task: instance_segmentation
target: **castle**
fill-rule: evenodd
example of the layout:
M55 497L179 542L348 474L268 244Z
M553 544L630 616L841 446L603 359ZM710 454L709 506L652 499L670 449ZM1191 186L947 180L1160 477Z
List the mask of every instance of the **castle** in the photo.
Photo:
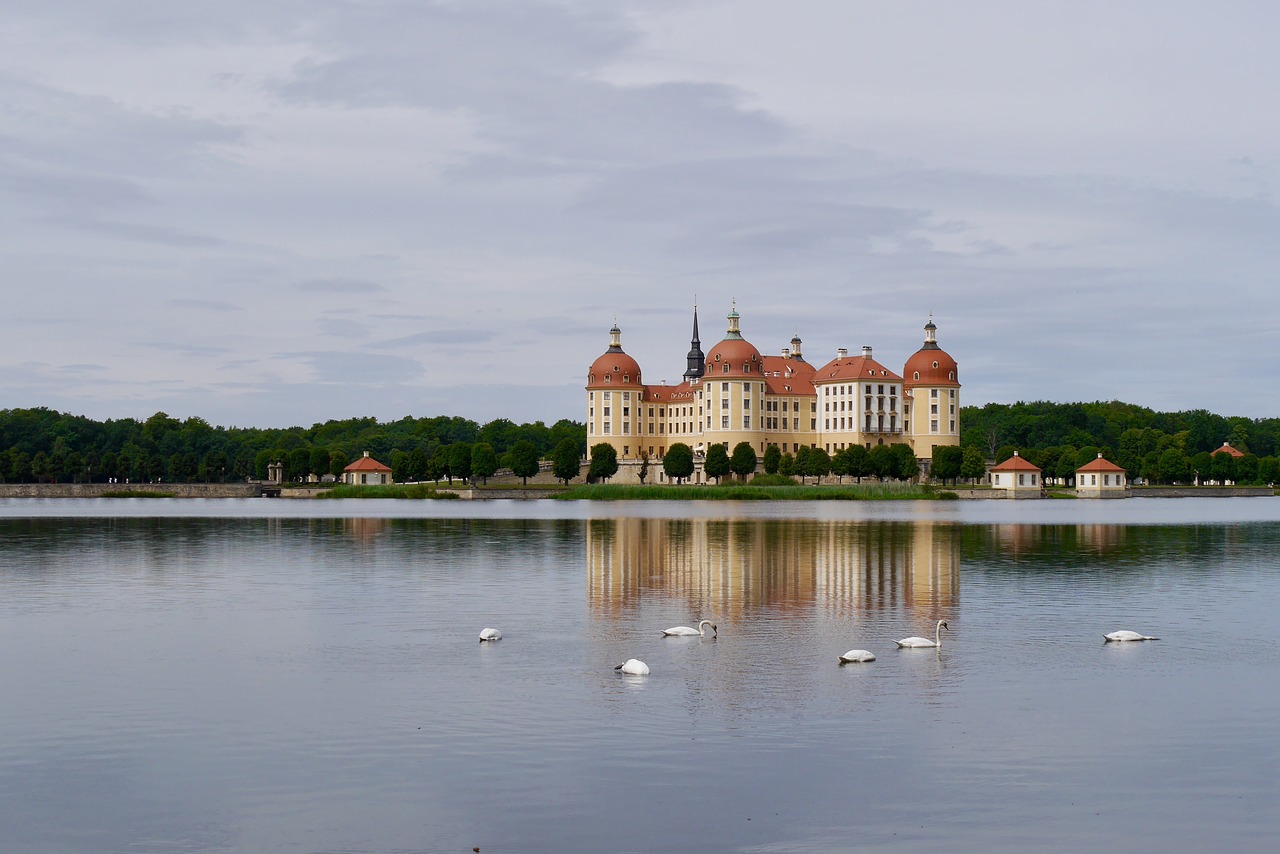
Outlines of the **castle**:
M621 466L620 479L631 479L624 470L643 456L658 463L670 445L680 441L692 447L699 458L712 443L722 443L730 452L739 442L748 442L760 456L772 444L785 453L795 453L801 446L820 447L832 455L852 444L875 445L906 443L920 460L931 460L934 447L960 444L958 367L956 361L938 345L933 320L926 323L924 344L906 361L901 376L874 360L870 346L853 357L842 347L835 358L818 368L806 361L798 335L777 355L764 355L742 335L736 305L727 317L728 325L724 338L703 355L695 306L692 339L681 384L645 385L639 363L622 349L620 328L612 327L609 348L589 366L586 385L588 448L604 442L614 446Z

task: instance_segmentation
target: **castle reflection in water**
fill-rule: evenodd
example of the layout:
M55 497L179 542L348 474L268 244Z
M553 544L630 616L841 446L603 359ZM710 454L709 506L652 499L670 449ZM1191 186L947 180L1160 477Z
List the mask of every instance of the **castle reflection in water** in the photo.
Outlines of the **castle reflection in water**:
M587 528L588 597L593 611L601 616L624 611L652 594L686 600L689 614L718 614L724 619L764 609L782 613L820 613L835 617L888 609L925 617L950 611L959 601L961 525L912 522L860 522L783 519L722 520L624 519L591 520Z

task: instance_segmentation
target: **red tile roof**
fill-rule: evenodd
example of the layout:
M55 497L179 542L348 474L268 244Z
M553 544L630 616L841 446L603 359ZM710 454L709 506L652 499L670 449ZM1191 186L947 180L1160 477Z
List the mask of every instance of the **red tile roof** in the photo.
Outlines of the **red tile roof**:
M345 467L343 472L391 472L392 468L366 455Z
M1097 458L1078 468L1076 472L1116 472L1123 473L1125 469L1107 460L1100 455Z
M1015 453L1014 456L999 464L993 467L990 471L996 472L1015 471L1031 471L1040 472L1041 469Z
M1214 455L1221 453L1226 453L1233 457L1242 457L1246 454L1231 446L1226 442L1224 442L1223 446L1212 451L1211 454Z
M903 378L889 370L869 356L860 355L853 357L838 358L816 370L813 380L815 384L822 384L846 381L900 382Z

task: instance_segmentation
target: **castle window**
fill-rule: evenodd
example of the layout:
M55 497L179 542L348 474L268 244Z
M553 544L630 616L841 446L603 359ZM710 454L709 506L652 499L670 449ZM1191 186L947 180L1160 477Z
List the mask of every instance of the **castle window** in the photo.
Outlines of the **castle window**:
M933 361L935 362L932 362L932 366L935 370L939 367L939 363L937 361Z
M913 373L913 380L917 381L920 379L920 375L918 371L914 372Z
M730 416L724 415L722 418L721 429L729 429L729 424Z
M727 374L730 372L730 367L726 362L723 366L723 368L722 373Z

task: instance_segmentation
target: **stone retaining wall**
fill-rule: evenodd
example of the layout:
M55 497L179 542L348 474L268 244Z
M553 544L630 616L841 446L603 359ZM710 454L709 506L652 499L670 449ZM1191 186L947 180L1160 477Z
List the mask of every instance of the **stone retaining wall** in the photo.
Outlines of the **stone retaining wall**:
M179 484L175 483L143 484L116 484L90 483L86 484L0 484L0 498L98 498L105 494L125 492L143 493L180 498L238 498L257 497L263 494L263 483L207 484Z

